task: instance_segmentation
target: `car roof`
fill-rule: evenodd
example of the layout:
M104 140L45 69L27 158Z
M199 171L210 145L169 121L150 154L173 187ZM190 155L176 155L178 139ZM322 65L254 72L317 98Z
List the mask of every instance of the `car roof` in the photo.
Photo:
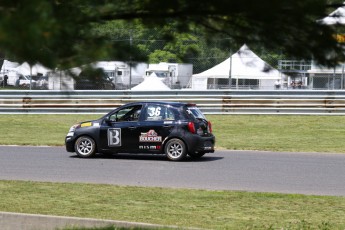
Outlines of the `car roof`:
M170 105L175 107L186 106L192 106L192 107L196 106L196 104L180 102L175 102L157 101L140 101L136 102L133 102L124 104L121 106L111 111L105 115L103 116L105 117L114 112L115 111L127 106L143 105L146 104L153 104Z
M192 105L187 103L181 102L174 102L158 101L141 101L139 102L134 102L126 104L123 105L125 106L129 105L144 104L157 104L166 105L179 106Z

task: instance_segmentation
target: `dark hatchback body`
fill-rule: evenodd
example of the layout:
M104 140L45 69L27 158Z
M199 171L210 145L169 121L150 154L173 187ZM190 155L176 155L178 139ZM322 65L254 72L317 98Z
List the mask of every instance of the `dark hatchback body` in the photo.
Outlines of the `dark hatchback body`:
M111 154L120 153L147 153L164 154L171 160L177 161L183 159L188 155L193 158L200 158L206 153L214 152L215 137L212 133L211 124L194 104L190 104L175 102L138 102L124 105L114 110L97 120L89 121L76 124L71 127L65 139L67 152L76 152L79 157L85 158L94 156L97 153Z
M77 90L111 90L115 89L115 86L108 77L101 77L103 78L91 79L85 78L81 78L76 80L74 88Z

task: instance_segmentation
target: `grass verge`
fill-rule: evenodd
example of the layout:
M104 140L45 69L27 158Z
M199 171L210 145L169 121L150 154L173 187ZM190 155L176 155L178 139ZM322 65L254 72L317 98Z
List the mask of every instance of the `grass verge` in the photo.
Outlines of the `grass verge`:
M216 141L217 148L231 149L236 150L261 150L299 152L325 152L344 153L344 148L343 141L345 138L345 116L322 116L270 115L208 115L208 119L212 121L214 133L216 136ZM77 122L99 118L101 115L67 115L0 115L0 144L9 145L52 145L54 146L63 145L65 136L70 126Z
M54 215L98 218L151 223L165 225L176 225L182 227L192 227L212 229L345 229L345 197L336 197L293 195L266 193L238 192L224 191L213 191L182 189L149 188L137 187L87 184L55 183L10 181L0 181L0 189L1 193L0 210L12 212L48 214Z

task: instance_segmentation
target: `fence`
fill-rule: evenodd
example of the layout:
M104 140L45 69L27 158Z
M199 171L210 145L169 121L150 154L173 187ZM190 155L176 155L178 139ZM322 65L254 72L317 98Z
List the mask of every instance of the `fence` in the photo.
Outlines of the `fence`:
M345 77L344 64L332 69L320 68L311 64L311 62L302 62L291 60L279 60L278 70L271 67L260 58L251 53L251 56L234 56L217 63L208 70L201 72L196 72L193 64L170 64L166 66L166 70L156 70L159 80L172 89L180 88L184 89L187 88L195 90L231 89L232 90L272 90L276 88L285 90L289 89L332 90L345 90ZM25 90L29 89L38 90L76 90L80 89L97 90L127 90L145 81L145 71L149 66L144 63L139 63L130 65L124 62L97 62L103 63L104 73L99 77L92 75L89 76L81 74L73 77L63 71L51 71L46 73L46 75L38 75L30 77L10 72L7 81L3 80L8 72L0 72L0 89L8 89ZM156 87L152 84L151 88ZM188 70L184 67L190 67Z
M0 90L0 114L88 114L92 113L103 114L126 103L136 101L177 101L189 103L194 103L206 114L288 114L319 115L345 115L345 92L341 91L283 90L262 91L258 90L253 91L243 90L219 90L197 91L186 90L158 91L149 92L145 91L132 91L128 90L116 91L66 91L36 90Z

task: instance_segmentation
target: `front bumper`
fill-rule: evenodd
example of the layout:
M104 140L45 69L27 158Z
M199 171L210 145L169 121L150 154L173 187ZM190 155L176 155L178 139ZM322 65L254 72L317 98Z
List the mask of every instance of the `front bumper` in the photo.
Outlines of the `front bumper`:
M66 151L69 152L75 152L74 145L74 137L68 136L65 138L65 143Z

